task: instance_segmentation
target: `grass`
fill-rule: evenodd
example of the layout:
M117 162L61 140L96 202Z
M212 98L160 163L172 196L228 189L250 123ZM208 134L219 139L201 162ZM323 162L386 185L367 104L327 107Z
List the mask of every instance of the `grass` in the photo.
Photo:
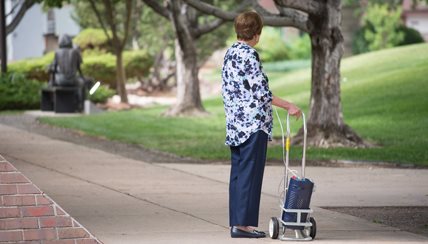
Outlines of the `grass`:
M285 71L291 71L303 68L307 68L311 66L311 61L309 60L288 60L284 61L271 63L264 63L263 66L264 71L270 72Z
M0 110L0 115L14 115L21 114L25 111L21 110L2 110L1 112Z
M379 147L363 149L340 148L328 149L308 148L307 158L313 160L341 159L363 161L376 161L407 164L428 165L428 44L420 44L374 52L345 59L342 63L342 105L345 122L364 138L376 143ZM129 143L141 144L146 147L189 157L212 160L227 160L229 156L228 148L224 145L225 127L223 105L220 97L204 100L204 106L212 114L203 118L166 118L159 115L167 108L159 107L148 109L106 113L97 115L68 118L41 118L42 122L79 130L91 135L100 136ZM292 72L268 72L271 90L277 95L297 103L308 115L308 104L310 92L310 69L306 68ZM282 154L281 145L269 145L268 159L280 159ZM299 158L302 149L294 146L291 150L290 158ZM274 128L274 137L280 137L279 125L275 117ZM301 126L300 121L292 122L292 131L296 131ZM280 112L283 117L286 113Z

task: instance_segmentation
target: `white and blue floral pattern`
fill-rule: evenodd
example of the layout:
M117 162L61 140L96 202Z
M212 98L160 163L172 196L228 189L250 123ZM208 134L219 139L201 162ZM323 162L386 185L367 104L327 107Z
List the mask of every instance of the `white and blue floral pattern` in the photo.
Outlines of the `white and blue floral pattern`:
M250 46L244 43L236 42L228 49L224 58L222 73L222 93L226 117L226 140L225 144L231 146L237 146L244 142L256 131L262 130L268 134L271 141L272 132L272 95L268 85L268 79L262 70L262 66L259 59L258 53Z

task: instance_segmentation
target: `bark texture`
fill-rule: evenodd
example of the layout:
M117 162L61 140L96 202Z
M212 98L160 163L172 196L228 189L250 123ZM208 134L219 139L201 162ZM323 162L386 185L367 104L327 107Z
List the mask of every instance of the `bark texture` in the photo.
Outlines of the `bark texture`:
M126 90L125 83L126 79L125 75L125 71L123 63L123 59L122 50L118 50L117 52L116 50L116 73L117 87L117 91L121 99L121 102L124 103L128 103L127 91Z
M171 116L178 116L182 115L187 116L195 116L202 115L206 114L205 110L202 105L199 88L198 71L196 55L192 52L196 52L194 45L191 45L185 49L182 49L181 44L180 46L177 39L175 42L176 70L177 89L177 93L176 97L177 101L164 115Z
M370 145L364 142L344 121L341 104L340 79L340 65L343 54L343 38L340 25L341 23L341 5L340 0L327 0L323 15L310 15L310 19L314 26L310 34L312 50L312 78L310 102L310 111L307 123L308 135L307 142L309 146L322 147L366 147ZM303 130L302 128L293 140L295 144L302 144L303 140Z
M196 17L196 11L185 4L180 0L170 1L170 18L172 21L176 36L175 45L176 69L177 91L177 102L163 115L172 116L194 116L206 114L205 110L203 107L200 94L198 74L197 57L197 52L195 44L195 39L191 28L195 25Z

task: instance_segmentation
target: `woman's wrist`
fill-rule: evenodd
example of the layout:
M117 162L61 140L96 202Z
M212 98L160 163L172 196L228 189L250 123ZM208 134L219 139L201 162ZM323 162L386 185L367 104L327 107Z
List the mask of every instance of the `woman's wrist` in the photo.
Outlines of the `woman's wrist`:
M287 102L287 101L280 98L276 96L273 96L272 104L275 106L280 107L286 110L289 110L291 106L291 103Z

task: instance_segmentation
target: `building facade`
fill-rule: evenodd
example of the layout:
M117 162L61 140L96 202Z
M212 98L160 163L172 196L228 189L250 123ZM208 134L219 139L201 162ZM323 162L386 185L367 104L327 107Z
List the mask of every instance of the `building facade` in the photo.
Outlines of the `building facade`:
M428 4L425 2L421 1L416 3L412 0L403 0L403 10L402 17L405 25L408 27L415 29L420 32L426 42L428 41Z
M74 11L72 5L64 5L61 9L57 8L46 10L44 10L42 4L35 4L27 11L19 24L13 32L9 34L7 38L8 60L12 61L43 56L44 54L57 48L58 44L58 38L65 33L73 36L79 34L80 28L76 22L72 19L71 15ZM6 12L10 12L14 5L24 2L17 0L6 0ZM9 23L17 11L15 11L6 19Z

